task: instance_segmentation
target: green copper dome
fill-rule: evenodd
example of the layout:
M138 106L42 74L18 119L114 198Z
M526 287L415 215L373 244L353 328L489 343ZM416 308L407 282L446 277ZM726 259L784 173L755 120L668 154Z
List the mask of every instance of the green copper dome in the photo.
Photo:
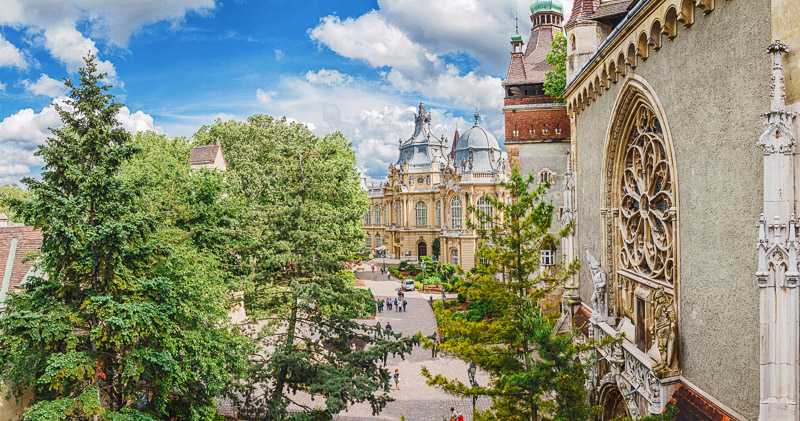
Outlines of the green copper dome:
M531 15L542 11L552 11L557 12L563 14L563 5L557 0L538 0L530 6Z

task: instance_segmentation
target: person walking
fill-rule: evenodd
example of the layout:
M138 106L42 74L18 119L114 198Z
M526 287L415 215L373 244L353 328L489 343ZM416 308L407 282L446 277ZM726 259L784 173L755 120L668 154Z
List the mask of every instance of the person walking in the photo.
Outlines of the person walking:
M450 407L450 410L449 421L456 421L457 417L457 414L454 407Z
M373 273L375 272L375 267L373 264L371 268Z
M406 312L407 300L405 299L402 300L403 312Z
M376 337L380 338L382 337L381 328L381 323L379 322L377 322L376 327Z
M439 344L438 335L434 338L432 348L432 358L436 358L438 353L438 348Z
M396 299L395 298L393 304L395 308L396 313L397 312L400 311L399 308L398 304L398 300Z
M384 301L382 300L378 300L378 312L381 313L383 312L384 306Z
M386 337L387 339L391 339L390 333L391 334L392 332L392 327L390 323L388 322L387 322L385 327L385 331Z
M392 311L392 301L389 301L391 300L387 298L386 304L387 306L387 311Z
M399 387L399 369L395 369L394 375L394 379L396 386L396 390L400 390Z
M459 413L457 419L457 421L464 421L464 418L462 413Z

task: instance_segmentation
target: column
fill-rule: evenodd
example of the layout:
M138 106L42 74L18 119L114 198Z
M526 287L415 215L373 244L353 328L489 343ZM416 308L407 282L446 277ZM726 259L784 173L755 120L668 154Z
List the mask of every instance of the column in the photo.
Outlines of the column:
M798 346L800 311L798 299L798 246L796 220L793 211L795 196L793 154L797 148L792 126L794 115L786 111L781 56L789 50L787 46L777 41L767 48L773 60L772 90L770 111L764 114L766 129L757 143L763 154L764 176L764 211L758 222L758 269L756 275L759 292L761 346L760 365L760 398L759 421L796 421L798 417Z

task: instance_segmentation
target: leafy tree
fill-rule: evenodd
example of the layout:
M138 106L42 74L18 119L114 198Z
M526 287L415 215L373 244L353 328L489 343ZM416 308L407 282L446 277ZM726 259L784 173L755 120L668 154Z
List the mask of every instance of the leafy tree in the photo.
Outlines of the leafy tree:
M547 72L545 76L544 88L544 92L548 95L562 102L565 101L563 97L566 86L566 62L567 40L565 36L562 32L557 32L552 42L551 50L546 57L546 63L554 69Z
M0 213L3 213L7 215L10 221L15 222L21 222L21 219L17 218L16 212L9 206L9 201L14 200L25 201L30 200L30 193L22 189L17 184L8 184L0 186Z
M369 402L376 414L389 402L389 372L380 365L388 353L404 353L410 350L412 338L396 341L377 339L374 327L361 325L347 317L362 310L363 298L348 285L347 279L339 274L348 258L363 247L362 217L369 203L359 185L354 153L349 142L339 132L318 138L304 126L258 114L244 122L220 122L202 129L194 136L200 141L219 140L224 148L231 177L236 179L242 194L254 204L253 228L257 231L253 247L247 252L254 263L254 270L246 291L246 305L258 331L259 352L253 355L251 369L242 385L237 404L243 416L265 419L327 419L356 402ZM324 402L311 406L298 396L324 397ZM351 349L354 343L367 345L362 349Z
M586 403L583 366L577 359L580 348L573 344L573 335L556 333L554 315L540 305L544 299L579 268L577 260L540 271L540 251L543 246L556 243L567 234L568 227L557 236L550 233L553 216L553 205L544 201L548 185L542 184L530 192L529 185L536 183L533 174L526 181L517 169L513 169L509 181L503 184L512 199L508 202L489 198L493 211L490 215L470 207L482 223L492 219L491 229L478 229L482 241L477 254L487 262L477 271L466 274L467 281L459 289L472 304L471 313L455 313L454 309L441 306L435 311L446 340L440 347L442 351L475 363L479 369L490 374L489 384L478 386L466 385L459 381L423 371L429 383L461 397L468 397L474 394L489 396L492 401L491 408L475 413L475 420L586 420L593 411Z
M432 254L437 261L439 260L440 252L440 247L441 247L440 243L440 239L438 237L433 240L432 245Z
M245 344L227 328L224 288L217 283L213 260L172 237L169 226L161 228L143 206L141 186L123 179L120 170L138 151L114 117L122 105L115 102L97 69L94 56L89 56L80 72L79 84L65 80L71 98L56 108L64 125L36 152L45 162L41 180L23 179L33 197L30 201L13 200L12 207L24 220L42 231L43 241L36 264L46 275L30 279L20 291L12 295L5 314L0 319L0 376L9 380L9 394L19 395L32 388L35 398L25 414L25 420L106 419L120 420L175 419L213 419L216 409L215 397L220 395L229 379L244 367L241 350Z

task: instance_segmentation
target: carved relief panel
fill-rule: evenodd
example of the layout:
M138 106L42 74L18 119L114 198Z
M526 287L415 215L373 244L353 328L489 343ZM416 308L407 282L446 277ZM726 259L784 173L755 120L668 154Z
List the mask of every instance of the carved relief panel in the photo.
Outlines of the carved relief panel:
M674 307L674 296L677 285L677 227L676 186L670 145L661 122L649 99L642 91L629 87L616 111L606 152L605 213L606 264L609 270L609 295L610 313L620 318L618 329L626 332L628 339L657 362L654 369L665 375L677 369L677 358L675 358L677 319Z

